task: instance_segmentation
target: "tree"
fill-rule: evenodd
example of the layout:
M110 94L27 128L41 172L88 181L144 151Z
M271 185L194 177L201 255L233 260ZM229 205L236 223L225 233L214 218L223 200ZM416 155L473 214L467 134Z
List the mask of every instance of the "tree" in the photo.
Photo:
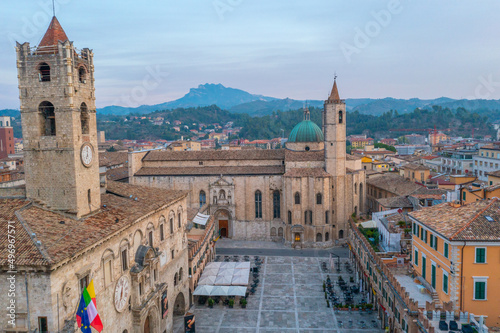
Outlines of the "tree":
M392 146L385 144L381 143L377 143L373 146L376 148L383 148L383 149L395 152L397 152L396 148L393 146Z

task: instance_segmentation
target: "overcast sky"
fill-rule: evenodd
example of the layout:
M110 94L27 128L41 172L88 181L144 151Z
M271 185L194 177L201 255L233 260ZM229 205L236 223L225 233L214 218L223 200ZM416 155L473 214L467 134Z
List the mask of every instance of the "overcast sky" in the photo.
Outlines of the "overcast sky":
M113 104L129 106L160 103L181 97L192 88L204 83L219 83L253 93L281 98L308 99L325 99L332 86L334 72L338 74L339 89L342 98L413 98L500 98L500 19L500 1L494 0L452 2L423 0L416 1L266 0L116 0L56 0L56 15L68 36L78 48L90 47L94 52L97 105L101 107ZM0 6L0 109L19 107L14 42L30 42L33 47L40 41L51 19L51 0L2 0Z

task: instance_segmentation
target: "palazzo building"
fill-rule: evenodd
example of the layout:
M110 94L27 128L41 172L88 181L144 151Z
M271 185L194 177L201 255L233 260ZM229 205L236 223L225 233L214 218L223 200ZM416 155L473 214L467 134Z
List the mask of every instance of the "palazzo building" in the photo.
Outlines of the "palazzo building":
M336 80L329 97L324 103L323 130L310 120L309 112L305 110L303 120L291 132L285 149L253 150L164 151L156 150L129 153L129 180L132 184L189 191L188 206L215 216L221 236L241 240L267 240L280 241L295 247L328 247L345 239L348 217L353 214L358 215L365 211L365 172L358 157L346 154L346 108L344 100L340 100Z
M89 49L77 50L65 33L57 19L53 17L48 30L38 46L32 48L29 43L17 44L16 48L24 148L26 187L0 188L0 303L6 306L0 320L0 332L77 332L75 316L83 289L93 280L95 288L98 311L106 332L128 333L133 332L157 333L173 331L173 315L183 315L189 306L188 245L186 232L187 216L187 191L156 189L109 181L99 175L99 165L96 124L93 52Z

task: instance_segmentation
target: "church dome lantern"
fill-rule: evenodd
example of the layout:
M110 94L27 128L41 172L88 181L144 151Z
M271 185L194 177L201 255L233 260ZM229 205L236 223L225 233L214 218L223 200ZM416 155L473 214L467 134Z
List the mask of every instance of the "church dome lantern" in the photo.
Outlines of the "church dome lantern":
M324 136L322 131L320 127L310 120L310 114L309 110L305 107L304 114L304 120L302 121L293 128L290 134L286 145L288 149L295 150L319 150L323 148L322 145L324 141ZM321 147L318 145L321 144Z

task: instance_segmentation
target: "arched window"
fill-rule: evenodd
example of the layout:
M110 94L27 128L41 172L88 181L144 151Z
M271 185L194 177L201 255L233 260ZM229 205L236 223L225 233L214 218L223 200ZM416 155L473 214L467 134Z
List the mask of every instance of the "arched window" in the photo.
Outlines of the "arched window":
M329 241L329 234L327 231L325 234L325 242Z
M78 71L79 77L79 82L84 84L86 83L87 73L87 72L84 66L80 66Z
M321 205L322 203L322 195L321 193L317 193L316 198L316 204Z
M304 224L312 224L312 211L310 210L308 210L304 212Z
M171 217L169 222L170 226L170 233L173 234L174 230L174 217Z
M178 273L175 273L174 278L174 286L176 286L178 281Z
M354 213L357 217L357 206L355 206L354 209Z
M255 218L262 218L262 194L258 189L255 193Z
M280 192L277 190L276 189L273 193L273 218L280 218Z
M89 134L89 114L87 106L85 103L82 103L80 107L80 112L81 128L82 134Z
M339 124L343 123L343 111L339 111Z
M45 63L41 63L38 68L39 72L39 81L42 82L47 82L51 81L50 68L50 67L47 63L43 62Z
M271 237L277 236L276 235L276 228L274 227L272 227L270 233Z
M278 237L283 237L283 229L284 228L280 227L278 229Z
M183 277L183 268L181 267L179 271L179 278L178 276L179 282L182 281Z
M181 223L182 215L179 211L178 216L178 226L179 230L181 227Z
M54 105L47 101L45 101L39 104L39 111L41 115L41 136L56 136L55 110Z
M292 224L292 213L289 209L288 214L288 224Z
M206 194L202 189L199 194L199 202L200 208L206 204Z
M329 224L329 211L325 211L325 224Z
M344 235L344 231L342 230L340 230L339 233L339 239L343 239Z
M354 193L357 194L357 183L355 183L354 186Z
M317 233L316 238L316 242L322 242L322 235L321 233Z
M360 183L359 186L359 202L360 212L363 212L363 183Z
M296 192L294 197L295 199L295 204L300 204L300 194L297 192Z

